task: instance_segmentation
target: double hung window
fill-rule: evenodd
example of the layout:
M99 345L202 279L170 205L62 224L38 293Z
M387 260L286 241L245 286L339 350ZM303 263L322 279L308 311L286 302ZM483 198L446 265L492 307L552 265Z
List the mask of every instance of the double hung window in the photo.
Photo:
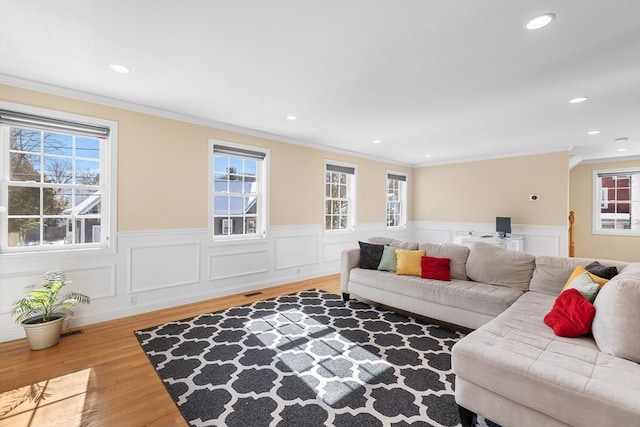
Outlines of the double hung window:
M593 232L600 234L619 234L640 235L640 169L623 169L621 170L606 170L594 171L594 207Z
M387 196L386 205L386 224L388 228L397 228L406 226L406 212L407 201L406 197L407 189L407 176L404 174L392 172L387 172L387 187L386 192Z
M266 233L266 168L267 151L256 149L252 147L243 147L223 142L213 141L212 146L212 154L213 160L212 175L211 228L214 239L218 238L241 237L264 237Z
M111 231L109 226L111 191L109 166L114 124L87 118L38 109L38 114L27 113L23 107L22 111L0 109L0 160L2 168L0 198L1 237L0 246L3 251L46 250L108 246Z
M355 178L356 170L355 166L343 164L325 163L325 230L329 231L352 230L355 226Z

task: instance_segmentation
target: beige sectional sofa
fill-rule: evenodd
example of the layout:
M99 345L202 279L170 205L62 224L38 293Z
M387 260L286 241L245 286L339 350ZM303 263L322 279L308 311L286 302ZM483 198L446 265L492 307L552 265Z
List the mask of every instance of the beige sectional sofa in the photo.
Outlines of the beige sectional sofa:
M532 255L478 243L471 247L405 242L384 238L372 238L369 242L407 249L425 249L428 256L451 258L451 282L446 282L411 276L398 276L394 272L359 269L359 249L347 250L342 255L341 278L343 297L349 298L350 294L438 320L474 329L453 347L452 366L456 376L456 397L464 426L471 426L476 413L505 427L552 426L629 426L640 427L640 264L598 259L601 264L616 267L620 273L601 288L594 302L596 310L591 333L577 338L561 338L543 321L573 270L579 265L585 266L596 260Z

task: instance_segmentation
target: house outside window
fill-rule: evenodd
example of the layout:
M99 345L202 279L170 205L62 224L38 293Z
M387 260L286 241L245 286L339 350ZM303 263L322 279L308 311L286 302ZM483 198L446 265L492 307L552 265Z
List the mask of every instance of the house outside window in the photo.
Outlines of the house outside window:
M2 168L0 198L0 248L1 252L44 251L83 248L108 247L114 229L115 213L111 201L115 199L115 186L110 183L115 171L115 123L42 109L3 103L0 112L0 164Z
M241 146L221 141L211 141L211 149L212 159L211 178L212 182L210 224L211 234L215 240L221 240L233 238L260 238L266 236L266 203L267 157L268 152L262 149Z
M399 228L406 227L407 195L407 175L395 172L387 172L387 184L386 193L387 197L386 204L386 224L388 228Z
M640 235L640 169L622 169L620 170L604 170L594 171L594 205L593 232L597 234Z
M355 165L352 165L334 162L325 162L325 231L340 231L353 230L355 227L355 214L356 208L355 203L356 171Z

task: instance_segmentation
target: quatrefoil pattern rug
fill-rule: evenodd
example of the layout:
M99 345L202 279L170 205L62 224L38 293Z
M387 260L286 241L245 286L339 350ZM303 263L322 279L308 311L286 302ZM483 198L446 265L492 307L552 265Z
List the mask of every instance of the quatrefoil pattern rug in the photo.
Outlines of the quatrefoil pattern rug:
M321 291L306 291L165 324L135 332L137 338L182 414L191 426L261 427L334 426L400 427L455 426L460 422L453 394L453 375L450 364L450 350L461 334L355 301L343 302L339 296Z

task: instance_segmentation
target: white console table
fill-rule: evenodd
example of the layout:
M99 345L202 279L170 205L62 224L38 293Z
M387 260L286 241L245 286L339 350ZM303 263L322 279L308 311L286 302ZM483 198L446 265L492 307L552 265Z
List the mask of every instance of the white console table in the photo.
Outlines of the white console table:
M492 236L474 236L458 235L454 237L454 243L471 247L470 246L477 242L482 242L499 246L508 249L518 251L524 251L524 236L513 236L502 239Z

